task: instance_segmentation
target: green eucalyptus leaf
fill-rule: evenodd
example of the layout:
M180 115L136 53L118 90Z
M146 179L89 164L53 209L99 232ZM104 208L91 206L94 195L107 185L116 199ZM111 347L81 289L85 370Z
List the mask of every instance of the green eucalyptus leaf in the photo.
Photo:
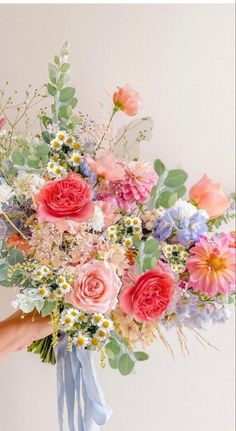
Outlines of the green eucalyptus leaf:
M53 64L49 64L48 67L49 75L50 81L51 79L52 84L56 84L57 75L58 71L57 67Z
M24 157L22 153L17 151L13 151L11 154L11 160L13 164L17 165L22 166L24 165L25 161Z
M120 373L124 376L129 375L132 371L134 367L134 362L130 357L128 353L125 353L120 357L119 362L119 369Z
M0 266L0 283L1 283L6 280L7 280L8 276L8 272L9 266L6 262L6 264Z
M60 71L63 73L67 72L69 70L70 66L70 64L66 63L62 64L62 66L60 67Z
M158 175L159 176L163 175L166 169L164 164L163 163L160 159L158 159L154 161L154 168L155 170Z
M15 176L17 173L17 168L15 167L13 167L9 169L6 173L7 176Z
M156 249L159 248L159 242L156 240L152 238L150 238L146 240L144 247L144 253L147 254L151 254L155 253Z
M74 109L78 102L78 99L76 98L72 98L70 102L70 107L71 105L72 109Z
M164 185L171 188L174 187L180 186L180 185L184 184L187 179L188 175L187 174L184 170L178 169L173 169L168 172L168 175L164 182Z
M48 92L51 96L55 96L57 92L57 91L56 87L49 83L48 85L47 83L47 88Z
M156 257L151 257L147 256L149 257L145 257L143 263L143 270L145 271L150 270L154 268L155 268L156 264L157 264L157 260Z
M109 358L108 360L109 364L110 365L112 369L118 369L119 363L118 359L116 358L117 359L113 359Z
M56 305L56 301L54 301L50 302L46 301L43 306L41 310L41 313L43 317L50 315L54 309Z
M41 119L45 128L50 124L52 124L52 119L49 117L45 115L41 117Z
M109 342L106 344L105 349L108 357L112 359L115 359L116 357L120 352L120 347L116 340L113 338L111 338Z
M134 237L132 240L133 241L133 245L138 249L140 248L141 244L141 240L139 240L139 239Z
M186 191L186 187L183 185L181 185L177 187L172 190L177 194L178 199L185 195Z
M48 144L47 143L43 143L39 145L38 145L36 149L36 153L35 151L37 157L41 159L49 153L50 148Z
M43 131L42 134L42 136L44 140L47 144L49 144L51 140L50 135L48 131Z
M55 55L54 59L54 63L57 65L59 65L60 61L59 57Z
M9 264L12 266L17 264L18 263L22 264L24 261L24 257L23 253L20 249L16 248L12 248L11 250L10 248L7 259Z
M138 352L134 352L134 355L137 361L144 361L149 359L149 355L147 353L140 351L136 351Z
M160 194L160 195L157 202L158 207L161 206L165 207L163 208L168 208L172 207L175 203L177 199L177 194L169 191L165 191Z
M39 158L34 155L32 155L28 157L27 162L27 163L30 168L39 169L40 165L41 162Z
M69 119L72 113L72 109L71 106L63 105L62 105L59 110L59 111L58 115L60 119L66 118L64 119Z
M68 102L73 98L75 93L75 89L71 87L64 87L60 92L59 101L64 103Z

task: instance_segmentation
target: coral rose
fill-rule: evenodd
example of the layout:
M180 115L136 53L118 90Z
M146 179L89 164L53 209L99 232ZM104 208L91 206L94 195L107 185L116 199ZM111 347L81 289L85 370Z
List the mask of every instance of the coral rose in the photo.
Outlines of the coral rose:
M91 201L93 192L84 180L78 174L70 173L64 180L55 180L47 184L40 190L39 194L34 196L38 220L44 222L58 222L67 219L78 221L86 221L92 216L94 209L94 203Z
M221 184L217 183L213 183L208 177L207 175L204 175L196 184L192 186L189 193L190 199L196 203L200 209L205 209L209 215L210 219L216 218L222 215L230 205L228 197L223 192Z
M156 320L167 309L174 292L175 282L174 277L170 269L164 263L159 263L155 269L148 271L139 277L133 286L123 290L120 296L120 306L123 311L128 314L133 314L136 320L140 322L148 322Z
M30 253L30 248L27 240L26 240L16 233L13 233L9 235L7 239L7 244L9 248L17 248L21 250L27 255Z
M138 93L134 90L132 88L129 84L126 84L126 85L122 87L118 87L118 91L116 91L113 95L113 101L116 110L121 110L125 112L128 116L133 116L137 114L140 106L140 98Z
M101 177L106 180L111 182L119 180L123 178L125 174L124 168L121 165L113 155L109 153L105 153L103 154L97 158L95 160L88 156L85 158L86 162L88 165L97 176Z
M121 286L121 281L113 268L108 263L100 261L95 261L92 263L86 263L77 267L71 292L66 298L69 303L71 303L78 308L86 312L91 313L97 312L106 313L114 309L117 303L117 296Z

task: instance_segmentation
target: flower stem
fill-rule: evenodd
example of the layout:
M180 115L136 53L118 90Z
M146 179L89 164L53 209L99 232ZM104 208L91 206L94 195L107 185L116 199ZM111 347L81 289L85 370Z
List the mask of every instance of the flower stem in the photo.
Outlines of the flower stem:
M107 131L108 131L111 124L113 118L115 114L118 110L115 106L110 117L109 121L107 125L106 130L103 134L100 141L99 142L96 148L96 152L97 151L100 149L104 139Z
M15 230L25 239L27 239L26 237L21 230L20 231L17 227L12 221L6 213L1 208L1 213L3 214L5 218L8 222L14 229Z

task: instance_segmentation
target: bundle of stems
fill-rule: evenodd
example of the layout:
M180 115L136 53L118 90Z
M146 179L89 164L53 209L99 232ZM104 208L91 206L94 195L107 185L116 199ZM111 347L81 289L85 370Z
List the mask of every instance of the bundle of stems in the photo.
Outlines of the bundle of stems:
M54 365L56 364L56 360L55 353L53 347L53 340L52 335L50 335L45 338L37 341L35 341L27 348L28 352L31 352L39 355L43 363L51 364Z

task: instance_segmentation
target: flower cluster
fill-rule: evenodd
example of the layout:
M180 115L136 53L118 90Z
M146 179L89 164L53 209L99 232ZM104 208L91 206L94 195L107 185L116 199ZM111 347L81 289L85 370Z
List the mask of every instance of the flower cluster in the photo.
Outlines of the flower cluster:
M235 234L214 232L214 228L231 217L232 202L223 192L221 186L212 182L206 175L191 188L188 198L186 186L187 174L183 169L168 169L158 158L153 165L130 155L132 146L151 136L146 118L133 121L117 135L113 133L112 124L114 117L123 113L131 117L139 113L140 97L128 84L114 92L110 118L107 123L99 125L82 113L74 111L76 104L75 89L65 86L69 64L62 58L50 68L50 82L47 87L50 95L54 96L52 115L42 114L41 123L43 130L36 138L16 139L12 148L7 141L1 167L0 188L0 282L3 286L16 286L20 289L13 304L25 313L37 310L44 316L50 316L53 327L52 348L57 344L60 333L66 333L68 337L68 351L72 348L98 350L104 348L112 366L125 374L124 363L128 359L132 371L134 361L147 359L147 354L133 351L140 341L144 347L154 341L157 335L171 349L163 335L161 327L175 327L180 339L185 326L196 330L203 327L206 322L224 322L229 314L227 304L233 301L235 285ZM35 342L36 349L45 360L43 347ZM0 128L8 127L7 119L0 118Z

